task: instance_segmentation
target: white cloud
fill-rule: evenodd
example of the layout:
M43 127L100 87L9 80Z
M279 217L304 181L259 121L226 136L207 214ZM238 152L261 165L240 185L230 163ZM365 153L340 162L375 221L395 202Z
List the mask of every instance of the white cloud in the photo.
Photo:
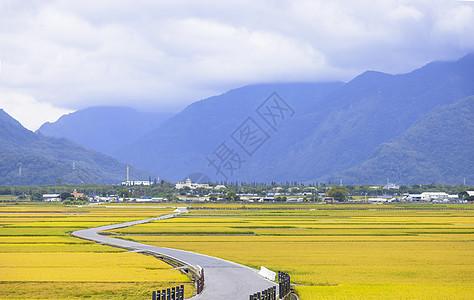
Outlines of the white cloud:
M391 11L388 15L395 20L413 20L417 21L421 19L424 15L424 14L414 7L413 6L399 5L395 10Z
M455 6L437 13L435 17L436 21L435 25L433 28L433 33L439 43L445 43L448 41L450 45L465 48L469 48L474 47L474 39L468 36L474 36L474 5L465 5Z
M280 81L348 80L367 69L396 73L409 71L435 59L454 59L474 49L474 26L473 3L447 0L327 1L320 0L270 1L178 1L73 1L54 0L50 1L0 1L0 57L2 64L0 87L37 101L72 110L94 105L126 105L149 110L176 110L194 101L249 83Z
M54 107L51 103L40 102L33 98L27 95L15 92L2 90L0 88L0 108L5 110L8 114L20 122L23 126L32 131L34 131L40 127L44 122L54 122L62 115L73 112L71 110Z

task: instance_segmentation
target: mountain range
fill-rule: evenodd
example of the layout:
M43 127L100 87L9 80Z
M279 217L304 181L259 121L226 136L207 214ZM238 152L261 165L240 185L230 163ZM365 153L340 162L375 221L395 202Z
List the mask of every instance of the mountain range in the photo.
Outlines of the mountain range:
M402 181L407 183L426 182L427 178L433 183L444 183L448 177L451 183L461 183L466 179L469 183L474 181L473 163L474 159L474 124L472 116L474 115L474 96L470 96L449 105L440 106L429 112L402 134L389 142L381 144L365 162L341 173L332 176L328 179L334 181L341 179L345 182L350 182L359 184L370 182L374 177L379 178L387 177L395 181Z
M287 181L312 182L338 182L342 178L345 184L382 183L388 179L399 184L442 182L447 183L461 183L463 179L474 181L474 160L471 142L474 136L472 120L472 96L474 92L474 54L469 54L456 61L446 62L433 62L409 73L394 75L371 71L364 72L348 82L254 84L231 90L223 94L195 102L174 116L150 117L150 123L143 122L146 118L134 111L124 108L118 109L124 113L118 117L117 108L91 108L64 116L56 122L44 125L37 131L45 135L62 136L102 152L108 153L120 161L126 162L174 181L183 180L191 174L199 174L214 181L281 182Z
M396 139L438 106L448 105L474 94L474 53L453 62L434 62L407 74L393 75L370 71L365 72L347 83L298 83L253 85L232 90L222 95L195 102L175 116L164 122L158 128L117 152L114 156L124 161L129 161L141 167L147 167L174 180L180 180L191 173L200 172L215 180L278 181L326 182L334 175L358 166L377 155L379 146ZM462 172L458 169L445 173L432 169L413 177L419 171L417 160L412 160L409 166L403 163L406 171L395 177L389 170L382 169L378 170L366 168L352 169L352 176L347 178L347 183L361 183L357 178L364 178L364 182L381 183L391 176L393 181L405 184L412 183L415 177L418 183L442 181L448 183L460 183L459 178L472 178L473 160L467 164L468 169ZM251 156L246 154L231 135L244 124L248 117L261 125L262 131L266 132L265 141ZM276 129L270 127L258 113L258 109L274 91L295 113L281 122ZM223 170L230 169L230 163L222 164L220 169L215 167L216 153L223 149L222 143L230 149L240 153L240 159L233 161L239 168L223 177ZM473 131L458 131L459 140L473 138ZM446 151L442 155L456 161L456 152ZM432 131L425 137L436 138L438 131ZM437 174L456 173L460 174L442 178ZM454 168L453 164L442 168ZM450 126L445 122L442 126Z
M64 138L47 137L39 133L35 133L28 130L0 108L0 185L36 185L64 183L77 183L116 184L126 180L126 165L111 157L90 149ZM153 173L143 171L132 166L131 173L138 178L149 178Z
M157 127L164 121L174 115L170 113L139 112L134 109L127 107L91 107L63 116L53 123L48 122L42 125L37 131L47 136L60 137L66 137L76 142L100 152L109 155L113 153L125 145Z

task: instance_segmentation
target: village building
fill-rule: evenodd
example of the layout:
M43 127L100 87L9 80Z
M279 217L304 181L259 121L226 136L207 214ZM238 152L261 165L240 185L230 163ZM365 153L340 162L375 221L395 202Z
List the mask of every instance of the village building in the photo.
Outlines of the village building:
M42 195L43 201L48 202L59 202L61 201L60 196L60 194L44 194Z
M150 181L132 181L129 180L127 181L122 182L123 187L124 186L151 186L152 184L152 182Z
M74 198L77 198L84 197L84 194L82 193L78 193L76 190L75 188L74 191L70 194L73 195Z
M425 201L448 199L448 194L444 192L424 192L420 195L422 196L422 200Z
M212 188L207 184L193 183L191 179L187 178L185 182L178 182L175 184L175 188L177 189L181 189L187 187L191 189L201 188L205 188L207 189Z

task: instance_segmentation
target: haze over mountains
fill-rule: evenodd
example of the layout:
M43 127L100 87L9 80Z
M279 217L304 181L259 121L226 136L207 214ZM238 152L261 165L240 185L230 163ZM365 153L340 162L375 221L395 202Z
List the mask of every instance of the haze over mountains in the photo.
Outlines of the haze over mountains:
M139 112L131 108L125 107L91 107L63 116L53 124L48 122L42 125L37 131L47 136L62 137L66 137L76 142L103 153L110 155L125 145L159 126L165 120L174 115L170 113L165 113Z
M397 75L368 71L348 82L256 84L231 90L226 93L193 103L181 112L165 121L166 116L145 118L135 111L119 108L122 114L118 117L117 108L86 109L63 117L54 123L44 125L38 130L43 134L66 137L95 149L112 155L122 162L128 162L176 182L195 172L204 173L214 181L282 181L323 182L344 180L344 184L357 183L384 183L387 179L400 184L439 182L446 183L461 183L463 179L474 181L473 133L472 108L474 89L474 54L470 54L454 62L434 62L410 73ZM286 109L278 119L277 125L266 122L262 109L271 109L265 101L274 91L280 96ZM254 148L249 155L238 143L236 138L248 124L258 124L261 135L254 140ZM217 154L223 154L223 145L240 157L221 165L221 170L215 167ZM230 163L234 164L233 172L227 172Z
M276 132L267 127L263 127L272 137L250 157L245 157L240 169L235 171L231 179L250 181L324 181L333 175L364 163L378 146L399 136L437 106L451 104L474 93L474 55L470 54L455 62L434 62L408 74L392 75L369 71L364 73L347 83L293 84L269 84L248 86L230 91L222 95L196 102L138 141L124 148L115 156L124 161L129 161L141 167L147 166L169 178L179 180L193 172L201 172L222 181L206 158L224 141L228 140L236 151L240 148L229 137L248 116L260 121L254 110L275 90L295 111L294 116L285 120ZM352 178L364 177L367 182L382 183L392 174L386 170L364 170L372 175L354 173ZM418 172L417 162L413 161L410 167L404 166L408 172L390 179L399 183L411 183L412 174ZM423 182L439 181L438 171L428 170L417 177ZM443 182L456 183L459 177L472 177L472 170L454 177L444 178ZM472 138L474 132L457 132L461 137ZM438 135L435 131L428 133L434 137ZM453 152L446 152L442 155L452 156ZM452 164L443 168L453 168Z

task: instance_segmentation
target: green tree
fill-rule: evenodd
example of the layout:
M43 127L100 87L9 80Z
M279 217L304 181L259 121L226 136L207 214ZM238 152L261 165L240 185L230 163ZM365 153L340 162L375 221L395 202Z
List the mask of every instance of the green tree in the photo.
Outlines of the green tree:
M73 197L71 193L67 192L63 192L62 194L61 192L59 197L62 198L60 199L64 201L65 200L68 198L69 198Z
M43 200L43 197L41 193L37 192L33 193L31 196L31 200L34 201L39 201Z
M459 198L463 199L467 201L472 202L474 201L474 196L468 196L470 195L466 192L468 191L464 191L458 194Z
M236 195L236 192L231 190L229 191L228 191L225 197L224 196L225 200L232 201L239 201L240 199L240 197Z
M118 196L122 198L126 198L130 197L130 193L128 189L122 189L117 192Z
M171 202L172 201L178 201L179 199L175 196L171 194L167 194L166 197L167 200Z
M187 186L184 187L178 190L179 194L181 195L185 195L191 191L191 188Z
M337 186L333 187L327 191L327 195L339 201L345 201L346 199L346 197L349 192L349 191L346 187L342 186Z

